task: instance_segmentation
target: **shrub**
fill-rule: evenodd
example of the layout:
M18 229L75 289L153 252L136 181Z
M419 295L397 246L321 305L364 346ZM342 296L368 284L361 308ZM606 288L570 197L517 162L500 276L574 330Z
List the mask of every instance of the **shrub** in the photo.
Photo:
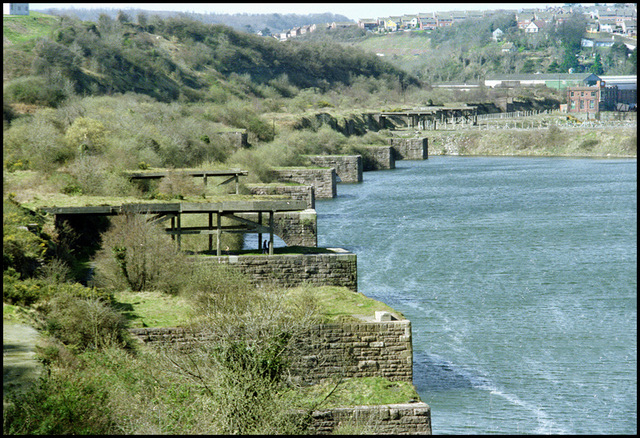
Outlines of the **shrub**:
M133 214L126 216L120 216L113 219L111 228L102 235L103 247L96 255L94 259L96 267L94 284L110 289L120 289L129 288L134 291L149 290L160 290L171 293L177 293L184 279L180 278L179 274L184 263L184 256L177 248L175 243L158 224L154 223L148 214Z
M40 234L40 229L43 223L43 218L22 207L10 196L3 200L3 270L14 269L23 279L33 276L38 268L43 262L48 246L47 242ZM37 224L37 229L29 228L28 225L33 223Z
M86 287L78 283L56 283L51 279L36 279L32 278L21 280L16 272L11 269L7 269L3 274L3 300L10 304L19 305L27 307L37 303L44 303L51 298L61 295L83 298L99 299L108 302L113 302L113 295L108 291L92 287Z
M65 90L52 84L43 77L39 76L27 76L13 79L3 87L4 97L13 102L19 102L29 104L35 104L44 105L52 107L56 107L64 101L68 96Z
M193 269L186 284L183 292L191 301L195 307L197 313L208 315L219 313L226 313L243 310L243 306L249 302L254 288L247 277L234 268L227 265L196 264Z
M14 162L21 161L31 169L47 172L64 163L76 153L67 147L58 128L55 121L49 120L45 117L40 117L39 113L32 118L22 118L15 120L5 132L3 137L4 141L5 156Z
M78 117L67 130L65 134L65 140L70 147L75 148L80 152L91 154L96 154L101 153L105 150L106 144L106 131L104 126L100 121L85 117Z
M40 381L36 387L25 393L10 394L8 403L3 410L3 433L13 435L31 434L44 435L62 435L109 434L115 432L114 428L115 420L112 416L108 404L107 389L79 375L73 376L46 378Z
M111 307L109 303L102 299L78 297L70 293L61 293L50 300L46 314L46 330L66 345L77 351L104 349L113 346L126 346L130 341L126 327L126 319Z

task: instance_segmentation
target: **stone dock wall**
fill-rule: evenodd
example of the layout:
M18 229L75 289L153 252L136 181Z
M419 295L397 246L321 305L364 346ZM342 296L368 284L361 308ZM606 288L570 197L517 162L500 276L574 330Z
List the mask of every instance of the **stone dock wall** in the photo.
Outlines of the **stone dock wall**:
M235 267L248 276L253 283L258 285L276 281L283 288L296 287L306 283L318 286L342 286L357 292L357 255L341 250L345 252L318 254L309 254L238 256L200 256L193 258L194 262L206 264L226 264Z
M395 169L395 155L392 146L367 146L366 149L367 153L363 160L363 171L369 171Z
M384 377L392 381L401 381L412 382L412 371L413 363L411 325L409 320L383 321L362 321L347 323L334 323L317 325L294 342L294 350L298 354L292 365L291 372L301 384L316 384L328 378L343 376L348 378L361 377Z
M290 372L293 380L305 385L316 384L331 378L384 377L392 381L412 382L412 356L411 323L407 320L381 322L375 321L362 321L350 323L342 323L320 324L297 336L292 342L293 359ZM187 348L194 342L202 342L210 339L203 333L195 333L189 329L176 327L164 328L137 328L128 330L135 338L147 345L160 347L172 345L181 348Z
M424 137L422 138L391 138L388 140L394 151L395 159L398 160L421 160L428 159L428 139Z
M342 183L359 183L363 181L362 173L363 171L362 156L358 155L353 156L341 155L323 155L321 156L309 156L309 159L313 165L332 168L331 167L335 168L337 176Z
M410 320L381 322L371 321L348 323L319 324L293 340L295 355L291 372L293 379L309 384L329 378L372 377L382 376L394 381L412 381L412 346ZM421 402L403 404L345 407L312 411L310 433L322 435L331 434L340 426L364 428L367 434L432 434L430 406ZM207 340L207 336L182 328L145 328L129 329L135 338L148 345L155 346L174 345L185 349L194 342Z
M336 185L337 181L335 168L297 168L291 167L289 168L282 167L273 169L276 174L279 181L286 183L295 183L313 186L315 197L318 199L330 199L335 197L337 193Z
M337 408L326 410L317 410L312 413L312 420L311 433L319 435L333 434L338 426L349 426L364 427L365 434L386 435L432 435L430 408L425 402L369 406L361 406Z

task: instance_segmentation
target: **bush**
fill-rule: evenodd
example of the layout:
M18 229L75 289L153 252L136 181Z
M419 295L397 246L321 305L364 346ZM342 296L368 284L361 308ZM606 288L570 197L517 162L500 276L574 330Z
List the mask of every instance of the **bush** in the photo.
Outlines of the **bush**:
M65 140L71 148L76 149L80 152L90 154L96 154L104 152L106 145L106 131L104 125L100 122L91 118L79 117L73 123L67 130L65 134Z
M184 293L194 305L198 314L210 315L220 313L228 313L234 311L243 311L248 302L254 289L248 278L237 270L227 265L196 264L189 277L189 281L185 284Z
M56 107L62 103L68 96L64 89L51 83L41 76L27 76L13 79L3 87L4 97L13 102L19 102L29 104L36 104Z
M3 433L9 435L35 434L40 435L62 435L109 434L115 432L114 428L115 420L112 416L108 404L107 389L80 376L73 376L46 378L40 381L37 387L25 393L18 393L10 394L9 401L3 410Z
M112 308L108 302L99 298L84 298L75 296L70 293L63 293L56 296L50 301L46 314L46 328L49 333L76 351L83 351L88 349L97 350L115 346L125 347L131 340L126 329L126 321L124 317Z
M52 281L54 279L36 279L32 278L21 280L16 272L11 269L7 269L3 274L3 301L9 304L19 305L27 307L37 303L44 303L55 296L64 295L81 298L98 299L108 302L113 302L113 295L108 291L92 287L86 287L78 283L56 283Z
M40 228L43 223L43 218L22 207L10 196L3 200L3 270L12 269L19 274L21 278L27 278L33 276L38 268L43 262L48 246L47 242L40 234ZM36 224L37 229L29 228L32 223Z
M151 217L146 214L130 214L132 215L115 217L112 222L112 227L102 235L103 245L94 258L96 268L94 281L96 285L113 290L119 290L128 288L134 291L149 290L159 290L171 293L177 293L185 280L177 274L183 272L184 256L178 249L174 241L166 234L161 226L152 222Z

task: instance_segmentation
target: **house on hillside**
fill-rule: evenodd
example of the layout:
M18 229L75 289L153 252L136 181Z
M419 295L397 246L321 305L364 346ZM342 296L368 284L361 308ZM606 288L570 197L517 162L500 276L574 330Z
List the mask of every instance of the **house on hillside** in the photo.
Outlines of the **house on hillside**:
M513 53L517 52L517 48L515 46L512 42L508 42L504 43L501 49L501 52L504 53Z
M27 3L10 3L9 14L12 15L29 15L29 4Z
M462 11L453 11L451 14L453 24L454 23L455 23L463 21L467 19L467 15L466 12Z
M582 38L581 41L581 46L584 47L612 47L615 42L615 40L613 35L611 39L604 39L586 38Z
M453 23L453 19L451 15L449 14L434 14L437 21L437 26L440 27L444 27L451 26Z
M478 10L467 10L466 13L467 18L472 19L480 19L484 17L484 11Z
M586 32L589 33L598 33L599 25L597 21L588 21L586 25Z
M377 19L366 18L362 18L358 20L358 26L364 30L375 31L378 29L379 24Z
M401 26L399 26L403 29L416 29L418 26L418 16L416 15L407 15L405 14L401 19Z
M532 9L524 9L516 15L516 19L519 29L525 29L535 18L535 11Z
M540 20L532 20L524 29L526 34L527 33L537 33L543 28L545 24L544 21Z
M492 32L492 37L493 41L498 42L502 40L504 33L500 28L498 28Z
M384 18L384 30L387 31L394 32L398 30L400 22L400 17L386 17L388 18Z
M631 36L637 36L637 20L630 20L626 21L623 21L622 25L622 29L625 34Z
M599 24L599 31L601 32L614 33L614 32L617 27L615 19L607 18L609 19L600 19L598 20Z
M357 24L353 22L332 22L330 26L331 29L346 28L357 26Z
M421 30L433 30L437 28L437 19L431 14L419 14L418 16L419 22L419 26Z

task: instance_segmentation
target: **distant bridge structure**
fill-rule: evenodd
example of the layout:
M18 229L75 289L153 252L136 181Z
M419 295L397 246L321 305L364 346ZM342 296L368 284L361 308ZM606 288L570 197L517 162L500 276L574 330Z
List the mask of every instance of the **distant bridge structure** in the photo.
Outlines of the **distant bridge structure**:
M399 118L404 121L409 128L424 130L427 129L436 130L439 125L447 126L447 124L466 124L477 125L477 106L471 106L447 107L435 106L430 106L417 109L383 112L379 113L381 125L386 126L392 124L386 122Z

